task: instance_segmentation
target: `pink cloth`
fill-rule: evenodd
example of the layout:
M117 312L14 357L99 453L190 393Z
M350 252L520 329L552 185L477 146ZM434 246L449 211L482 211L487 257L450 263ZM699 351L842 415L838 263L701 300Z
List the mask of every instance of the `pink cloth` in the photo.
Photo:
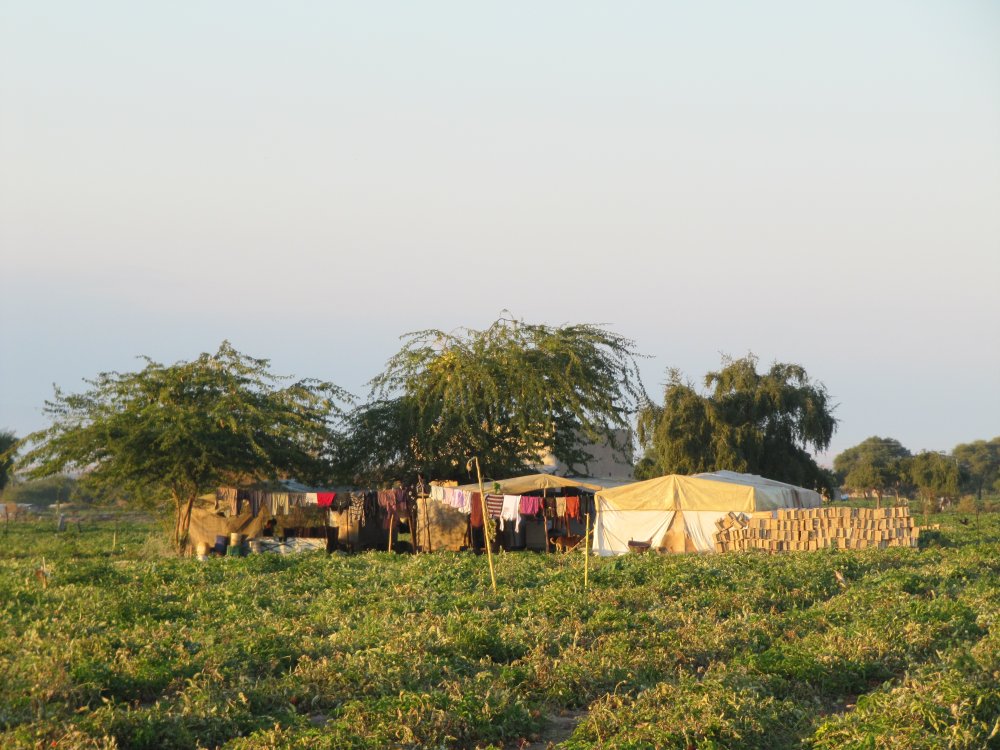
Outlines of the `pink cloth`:
M318 492L316 494L318 507L331 507L333 502L336 497L336 493L332 492Z
M520 500L520 514L523 516L536 516L541 512L543 505L541 497L535 496L522 496Z

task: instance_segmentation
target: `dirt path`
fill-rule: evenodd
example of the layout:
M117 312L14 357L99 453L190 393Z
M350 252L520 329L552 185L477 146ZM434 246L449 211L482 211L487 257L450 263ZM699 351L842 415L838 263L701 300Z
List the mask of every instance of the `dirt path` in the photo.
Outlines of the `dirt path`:
M566 711L556 714L550 714L547 718L546 726L540 733L537 740L524 745L521 750L551 750L571 736L579 722L587 715L585 709L575 711Z

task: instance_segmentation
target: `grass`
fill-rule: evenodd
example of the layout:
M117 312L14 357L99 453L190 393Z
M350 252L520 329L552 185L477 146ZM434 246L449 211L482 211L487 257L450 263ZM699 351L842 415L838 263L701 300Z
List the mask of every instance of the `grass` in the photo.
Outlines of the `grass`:
M502 748L518 747L533 739L559 711L584 712L562 748L1000 748L1000 516L983 514L979 530L953 513L932 517L942 528L926 548L817 553L637 556L592 561L590 591L582 590L582 556L502 555L496 560L501 592L491 595L486 560L465 554L329 556L318 554L215 559L206 563L163 557L151 526L118 525L116 552L110 552L114 524L90 522L56 536L51 523L20 524L0 541L0 643L0 747L7 748ZM35 574L44 556L50 574L45 588Z

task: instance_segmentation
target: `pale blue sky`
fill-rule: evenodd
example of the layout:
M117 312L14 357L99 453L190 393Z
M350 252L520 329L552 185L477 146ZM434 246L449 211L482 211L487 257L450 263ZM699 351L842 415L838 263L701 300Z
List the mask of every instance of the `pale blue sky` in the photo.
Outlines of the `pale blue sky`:
M23 433L44 425L40 407L55 383L73 391L99 370L137 368L137 353L169 362L214 349L224 337L249 354L271 358L276 371L332 380L360 394L409 329L487 325L504 308L532 322L602 322L637 340L649 391L658 396L668 365L696 379L719 365L720 352L798 362L830 389L841 423L829 456L871 435L893 436L912 449L949 450L957 443L1000 434L1000 3L968 0L857 2L522 3L0 2L0 425Z

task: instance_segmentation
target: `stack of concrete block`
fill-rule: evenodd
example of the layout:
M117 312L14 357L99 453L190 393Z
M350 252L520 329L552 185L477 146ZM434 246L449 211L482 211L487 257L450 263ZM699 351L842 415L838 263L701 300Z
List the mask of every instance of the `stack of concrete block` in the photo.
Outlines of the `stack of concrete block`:
M732 513L716 521L715 549L719 552L760 549L772 552L817 550L826 548L857 549L918 546L919 530L914 524L906 506L879 509L835 507L808 509L788 509L749 515Z

